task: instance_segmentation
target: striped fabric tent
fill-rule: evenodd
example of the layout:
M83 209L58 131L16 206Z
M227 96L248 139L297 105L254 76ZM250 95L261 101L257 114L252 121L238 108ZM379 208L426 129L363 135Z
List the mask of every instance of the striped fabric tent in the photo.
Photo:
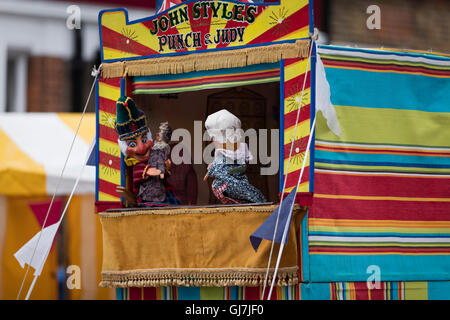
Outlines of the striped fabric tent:
M54 193L80 118L80 114L30 113L8 113L0 116L0 144L1 148L0 161L0 194L9 195L50 195ZM95 115L86 115L86 116L80 129L58 190L57 195L69 194L85 160L90 145L95 135ZM77 194L88 194L95 192L95 167L86 167L77 189Z
M327 129L323 117L318 116L315 147L315 176L314 203L308 219L308 230L310 281L334 283L332 298L351 298L350 292L356 293L355 298L363 299L368 297L360 292L367 279L376 272L386 293L382 298L402 298L401 291L410 290L420 294L415 298L426 299L448 299L450 255L450 208L449 204L450 154L450 108L450 58L441 55L322 46L319 49L331 90L331 101L335 106L342 130L342 139L334 135Z
M31 113L7 113L0 116L0 299L16 299L25 272L14 257L14 253L37 233L41 228L43 219L32 210L31 205L40 204L47 208L55 189L81 116L81 114ZM81 272L80 289L66 290L65 299L107 299L111 297L109 290L98 288L101 265L101 235L100 224L95 213L94 201L95 181L95 167L86 166L82 177L67 212L61 228L42 273L30 298L35 299L57 299L61 297L57 277L59 264L64 261L63 265L80 267ZM90 144L95 136L95 114L86 114L81 126L55 199L62 206L70 193L84 163ZM27 291L32 279L32 270L26 280L23 291Z

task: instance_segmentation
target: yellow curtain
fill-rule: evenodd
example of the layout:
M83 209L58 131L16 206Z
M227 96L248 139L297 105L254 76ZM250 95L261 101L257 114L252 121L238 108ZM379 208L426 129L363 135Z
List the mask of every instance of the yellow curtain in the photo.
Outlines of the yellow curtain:
M69 297L73 300L104 300L115 299L114 290L106 288L100 288L99 284L101 280L102 246L102 241L101 226L99 221L99 217L95 214L95 200L94 195L84 195L82 196L74 196L68 210L65 218L67 238L68 265L78 266L80 271L80 288L69 290Z
M197 208L129 210L101 213L100 217L102 222L104 255L101 286L110 287L154 287L175 285L178 286L257 286L263 284L271 245L270 241L264 240L256 253L251 245L249 237L270 215L278 206L255 206L204 208ZM277 285L284 286L298 283L298 246L297 232L300 222L305 216L306 210L296 206L283 256L280 262ZM272 260L271 269L275 267L276 258ZM278 253L278 245L274 248Z

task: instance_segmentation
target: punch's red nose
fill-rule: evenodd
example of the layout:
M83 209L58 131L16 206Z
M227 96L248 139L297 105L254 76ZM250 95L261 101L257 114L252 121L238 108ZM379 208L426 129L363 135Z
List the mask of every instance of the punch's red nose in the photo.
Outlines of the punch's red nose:
M137 146L136 153L140 154L144 154L146 152L147 148L145 144L140 141L139 141Z

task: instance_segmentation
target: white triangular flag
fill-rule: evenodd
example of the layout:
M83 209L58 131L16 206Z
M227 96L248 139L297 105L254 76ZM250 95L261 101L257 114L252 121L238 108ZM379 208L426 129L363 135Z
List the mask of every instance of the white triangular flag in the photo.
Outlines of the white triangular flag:
M326 77L324 66L319 54L317 52L316 75L316 112L320 110L327 121L328 128L337 136L341 137L341 130L335 109L331 102L331 96L330 87Z
M24 268L25 264L29 264L31 266L35 269L34 276L38 276L41 274L44 263L49 253L54 239L61 221L59 221L47 227L40 231L30 240L15 253L14 256L18 261L22 268ZM41 231L42 235L40 237ZM33 256L33 260L31 260Z

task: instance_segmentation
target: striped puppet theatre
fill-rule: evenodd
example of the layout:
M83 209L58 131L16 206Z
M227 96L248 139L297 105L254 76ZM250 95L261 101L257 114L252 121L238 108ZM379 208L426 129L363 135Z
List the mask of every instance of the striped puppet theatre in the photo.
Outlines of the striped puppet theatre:
M332 46L312 46L309 35L313 30L312 1L281 0L273 4L242 2L232 0L192 1L170 1L153 17L130 21L126 9L105 10L99 13L102 71L97 88L97 137L98 155L96 199L98 212L123 206L115 187L126 185L127 175L117 141L115 103L120 96L127 95L173 93L275 82L280 82L280 194L290 192L297 184L304 157L307 156L302 180L298 188L297 203L311 207L297 231L298 284L276 287L270 299L394 300L415 299L449 299L450 269L450 112L450 58L444 55L403 51L343 48ZM187 287L183 286L160 286L156 287L126 287L117 289L117 299L260 299L262 286ZM331 132L322 113L318 113L310 153L306 156L306 148L315 114L316 54L321 56L331 92L331 101L336 111L342 133L340 138Z
M308 0L296 1L282 0L278 3L263 4L259 1L255 2L217 1L189 1L174 3L154 16L129 22L127 10L123 9L103 10L99 15L102 68L102 73L97 85L98 160L96 201L98 210L120 206L120 197L116 192L116 186L125 185L126 173L121 168L122 158L117 142L117 134L114 129L115 121L115 101L122 95L174 93L197 90L232 87L273 82L280 82L280 121L284 134L280 135L280 155L284 160L281 165L281 181L286 173L283 167L287 165L298 107L302 106L300 122L295 135L295 147L289 170L286 192L292 189L299 174L309 135L310 119L311 88L309 72L314 65L312 61L306 71L310 46L309 35L313 28L311 16L312 8ZM307 168L299 190L306 200L305 204L311 204L312 187L309 182L311 169L308 158ZM305 75L307 79L302 104L300 100Z
M317 121L315 151L315 190L312 210L309 215L308 228L310 271L311 282L365 281L372 275L376 275L380 281L440 281L445 284L450 280L450 160L450 58L442 55L401 52L382 50L369 50L321 46L319 51L331 89L331 100L336 110L342 129L342 139L338 138L329 131L322 116L318 115ZM448 294L440 297L450 298Z
M312 3L307 0L281 0L277 3L264 3L260 1L236 1L232 0L190 1L165 1L155 16L133 21L129 20L127 11L123 9L103 10L99 15L102 73L97 86L97 137L98 155L96 201L97 212L122 207L121 199L116 190L116 186L126 186L128 177L117 141L118 137L115 131L116 110L115 103L120 96L126 95L174 93L215 88L223 88L275 82L280 83L280 156L280 193L287 174L286 193L294 188L300 172L310 132L311 121L314 117L313 78L309 76L315 65L315 50L311 49L309 34L313 32ZM254 299L260 296L262 287L232 286L219 288L205 287L167 287L120 288L116 291L118 299ZM307 228L305 218L296 235L298 239L299 281L304 281L307 269ZM312 158L308 157L297 199L300 204L310 205L312 200ZM298 299L301 292L300 284L276 288L273 294L272 299ZM300 116L297 129L294 133L297 112L300 107ZM294 153L289 161L290 142L294 143Z

